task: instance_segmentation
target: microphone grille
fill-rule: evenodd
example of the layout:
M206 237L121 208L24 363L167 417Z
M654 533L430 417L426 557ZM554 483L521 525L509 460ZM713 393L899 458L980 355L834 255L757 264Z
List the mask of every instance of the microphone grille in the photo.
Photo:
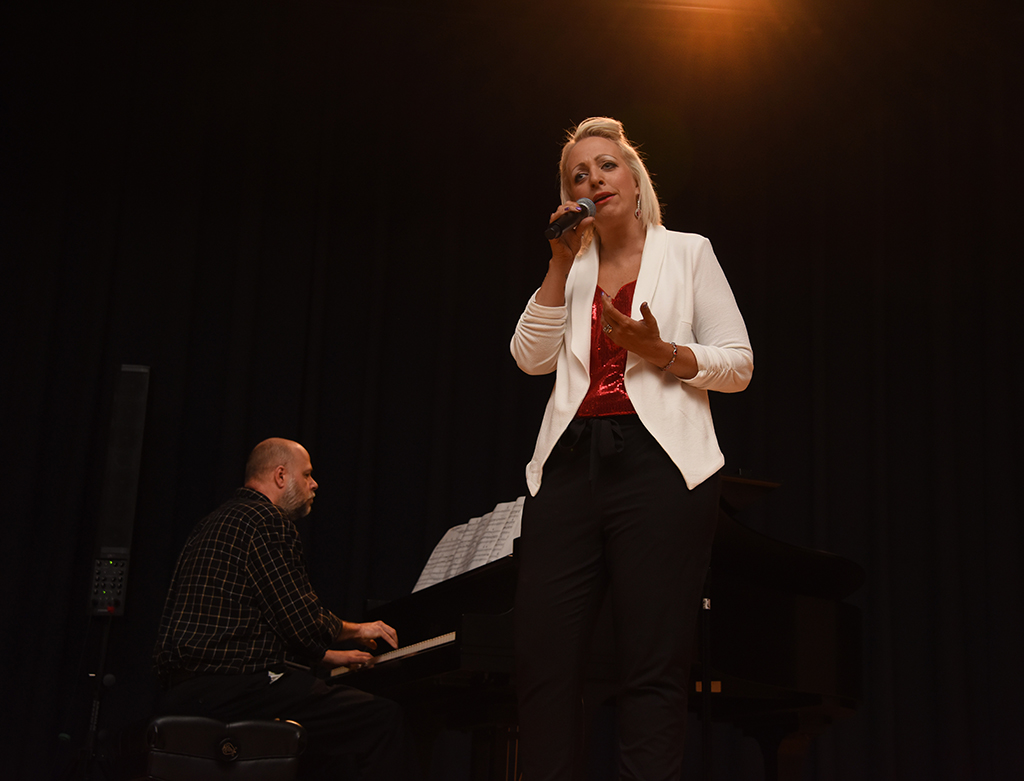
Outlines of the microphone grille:
M587 211L588 216L596 216L596 205L591 199L587 198L581 198L576 202L581 206Z

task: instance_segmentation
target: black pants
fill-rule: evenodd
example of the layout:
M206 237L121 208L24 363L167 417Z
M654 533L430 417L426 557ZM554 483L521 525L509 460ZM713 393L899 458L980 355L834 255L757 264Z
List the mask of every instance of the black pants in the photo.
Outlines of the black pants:
M329 685L312 674L297 670L288 670L273 683L266 671L240 675L210 675L193 678L171 687L164 695L160 708L161 715L193 715L206 716L227 722L242 719L288 719L299 723L306 729L308 744L301 760L302 778L333 779L355 778L404 780L417 777L402 711L396 703L348 687Z
M583 673L599 608L607 589L610 600L619 689L616 704L621 779L676 781L681 770L689 673L697 615L717 516L719 485L717 475L689 491L678 469L635 416L575 421L546 463L541 490L524 505L516 611L517 684L525 781L575 781L582 778L583 714L582 699Z

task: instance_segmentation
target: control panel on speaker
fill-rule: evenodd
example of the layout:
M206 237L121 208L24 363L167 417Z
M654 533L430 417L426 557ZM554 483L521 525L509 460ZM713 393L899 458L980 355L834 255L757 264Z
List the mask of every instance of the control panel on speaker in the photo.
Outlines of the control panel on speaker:
M128 560L126 556L112 556L95 559L90 600L90 614L95 615L123 615L128 565Z

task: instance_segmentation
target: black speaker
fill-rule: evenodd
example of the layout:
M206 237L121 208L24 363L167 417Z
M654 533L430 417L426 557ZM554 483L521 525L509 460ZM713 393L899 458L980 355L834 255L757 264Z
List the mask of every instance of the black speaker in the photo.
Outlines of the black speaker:
M149 383L149 366L121 365L114 393L98 522L96 551L89 605L90 615L123 615L136 504Z

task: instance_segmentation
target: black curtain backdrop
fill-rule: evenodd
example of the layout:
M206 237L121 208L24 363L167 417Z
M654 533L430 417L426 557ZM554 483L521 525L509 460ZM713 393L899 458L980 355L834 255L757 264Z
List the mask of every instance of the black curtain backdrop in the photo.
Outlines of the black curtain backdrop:
M1015 779L1024 776L1021 477L1020 340L1024 18L1011 4L750 0L703 4L600 0L578 3L381 0L375 3L210 0L204 3L10 3L3 13L0 200L3 407L8 545L3 574L3 761L8 779L54 778L85 745L103 620L89 620L86 607L113 385L122 362L152 367L126 615L112 621L107 670L118 678L100 710L104 734L146 717L155 693L148 663L164 593L179 548L194 522L233 491L250 447L268 435L296 438L309 448L321 488L314 513L302 526L311 574L326 604L356 620L366 599L406 594L444 530L525 493L524 469L552 380L521 375L506 348L518 315L547 268L541 229L558 201L556 162L564 129L595 113L619 117L649 157L670 228L709 235L735 291L754 343L756 372L747 392L712 400L728 470L782 483L741 521L775 538L853 558L868 575L853 601L864 611L865 697L859 711L813 743L808 779ZM723 726L715 729L716 779L761 779L753 742ZM455 749L436 778L463 778Z

